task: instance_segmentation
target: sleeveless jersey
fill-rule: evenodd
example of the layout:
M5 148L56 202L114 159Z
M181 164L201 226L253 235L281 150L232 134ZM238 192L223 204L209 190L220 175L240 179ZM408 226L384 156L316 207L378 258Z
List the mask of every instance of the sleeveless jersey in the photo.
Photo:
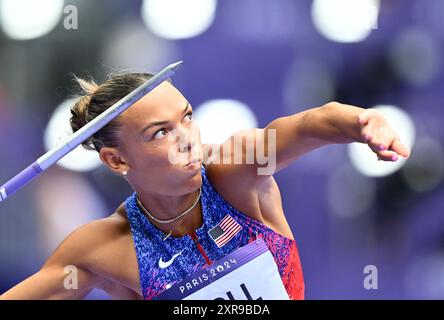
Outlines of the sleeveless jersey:
M201 201L203 220L201 227L195 230L193 234L184 236L180 238L170 236L164 240L166 234L151 223L138 206L135 192L125 200L125 206L132 234L138 262L141 289L144 299L152 299L189 275L207 267L213 262L260 237L264 239L276 262L281 279L290 299L304 299L304 282L301 264L295 240L290 239L279 234L260 222L237 210L216 191L207 177L205 166L201 165L202 180Z

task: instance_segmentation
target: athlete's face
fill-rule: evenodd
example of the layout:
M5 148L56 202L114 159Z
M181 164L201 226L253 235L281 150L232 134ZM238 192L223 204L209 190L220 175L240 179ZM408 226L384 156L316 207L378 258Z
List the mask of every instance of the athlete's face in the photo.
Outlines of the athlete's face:
M164 82L124 112L121 118L123 124L119 133L121 144L118 149L118 154L121 158L122 164L128 172L127 178L134 188L141 188L145 191L160 193L166 195L180 195L194 190L201 185L200 163L190 166L186 164L195 159L202 159L202 148L199 131L192 115L192 107L181 93L170 82Z

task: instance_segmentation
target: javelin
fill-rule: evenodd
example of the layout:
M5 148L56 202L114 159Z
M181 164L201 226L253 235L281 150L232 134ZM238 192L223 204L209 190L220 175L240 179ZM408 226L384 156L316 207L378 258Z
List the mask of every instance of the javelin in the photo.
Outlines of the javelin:
M0 202L9 197L21 188L50 167L90 137L139 100L164 81L168 79L174 74L176 70L182 63L182 60L167 66L143 84L124 97L98 116L76 132L69 136L64 142L47 152L26 168L0 187Z

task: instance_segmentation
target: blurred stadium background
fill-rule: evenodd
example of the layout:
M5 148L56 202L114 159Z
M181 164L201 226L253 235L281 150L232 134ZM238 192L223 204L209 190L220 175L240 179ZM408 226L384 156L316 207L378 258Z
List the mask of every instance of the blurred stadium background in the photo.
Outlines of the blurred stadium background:
M365 107L376 107L386 114L413 150L411 158L395 163L378 163L375 156L363 145L329 145L306 155L274 176L281 187L284 208L298 244L305 277L307 299L444 299L444 293L444 151L443 100L444 94L443 54L444 50L444 0L382 0L143 0L134 1L112 0L0 0L0 184L5 182L69 134L69 109L74 90L73 74L103 81L110 72L133 71L158 71L167 64L183 59L184 64L172 81L194 106L204 142L220 142L233 132L248 127L263 127L274 119L333 101ZM78 149L0 205L0 293L37 271L63 238L77 227L89 221L109 215L133 192L126 183L102 166L95 153ZM366 290L363 284L366 265L375 265L378 271L378 290ZM105 293L95 290L88 298L108 298Z

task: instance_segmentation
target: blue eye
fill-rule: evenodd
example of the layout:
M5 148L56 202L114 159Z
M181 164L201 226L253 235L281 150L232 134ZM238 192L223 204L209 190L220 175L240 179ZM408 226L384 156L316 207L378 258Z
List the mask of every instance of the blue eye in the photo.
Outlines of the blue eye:
M194 113L190 112L188 113L187 113L185 117L188 116L190 116L190 118L188 119L193 120L193 114Z
M156 131L157 132L153 134L153 139L159 139L165 136L168 131L167 132L166 128L161 128L160 130ZM191 111L185 115L185 117L189 116L189 120L192 121L193 119L192 114L193 116L193 112ZM160 133L164 132L166 133L164 134L162 134ZM158 135L160 134L161 134L162 135Z
M161 128L163 129L158 130L153 136L154 139L158 139L161 138L165 135L159 136L159 138L158 138L158 134L162 132L166 132L164 133L168 132L164 129L166 128Z

